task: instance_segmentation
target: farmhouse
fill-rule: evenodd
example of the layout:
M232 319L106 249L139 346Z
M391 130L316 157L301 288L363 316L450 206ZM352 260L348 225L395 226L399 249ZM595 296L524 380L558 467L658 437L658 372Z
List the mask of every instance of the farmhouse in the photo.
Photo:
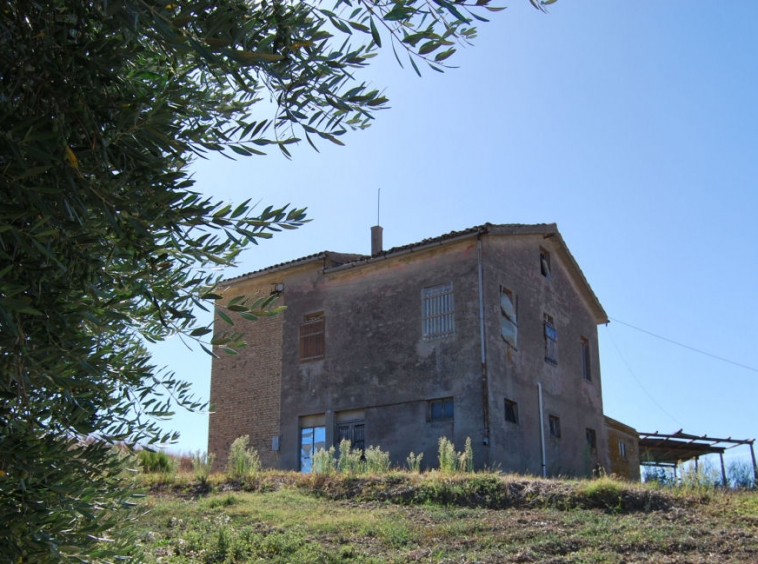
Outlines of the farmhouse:
M226 280L221 288L225 301L237 296L278 294L278 304L287 307L281 315L236 325L249 344L237 356L220 355L213 362L209 448L223 466L232 440L248 434L265 467L309 471L313 453L348 438L358 447L378 446L390 453L394 464L403 465L410 452L423 453L423 462L435 466L439 437L446 436L461 450L467 437L472 439L476 467L549 475L589 475L598 465L609 468L610 458L602 402L597 326L609 319L554 224L520 225L487 224L387 250L382 249L382 227L372 227L372 255L323 252Z

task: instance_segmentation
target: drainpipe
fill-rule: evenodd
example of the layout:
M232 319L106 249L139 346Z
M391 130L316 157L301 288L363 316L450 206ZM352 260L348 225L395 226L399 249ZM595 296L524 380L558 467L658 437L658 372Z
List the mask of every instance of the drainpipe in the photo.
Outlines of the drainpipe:
M542 386L540 382L537 383L538 389L539 409L540 431L541 455L542 476L547 477L546 464L546 452L545 439L544 416L543 401Z
M489 445L490 434L489 423L489 390L488 375L486 355L486 343L483 285L482 239L481 241L481 233L477 238L478 262L478 280L479 302L480 331L481 351L482 396L483 410L483 443L485 446Z

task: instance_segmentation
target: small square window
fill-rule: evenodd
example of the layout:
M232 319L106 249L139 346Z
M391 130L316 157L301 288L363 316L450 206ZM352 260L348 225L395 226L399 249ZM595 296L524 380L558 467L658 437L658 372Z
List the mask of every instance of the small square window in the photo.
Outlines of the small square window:
M455 334L453 287L452 282L422 289L422 339L427 340L432 340L449 336Z
M626 459L627 457L626 450L626 446L625 442L621 441L620 440L618 444L619 448L619 453L620 457Z
M551 271L551 267L550 254L545 248L540 247L540 270L542 275L547 278L550 278Z
M518 415L518 406L516 402L506 399L505 400L505 421L518 424L519 420Z
M454 416L454 402L453 398L444 398L446 399L433 400L429 402L429 418L431 421L452 419Z
M588 428L586 430L586 438L587 444L592 452L597 449L597 442L596 433L594 429Z
M557 332L555 326L554 320L550 315L544 314L544 328L545 350L545 361L553 365L557 365Z
M314 313L306 315L300 326L300 346L299 350L300 362L308 362L318 360L324 358L325 354L325 320L323 312Z
M582 374L584 379L589 381L592 379L591 377L590 344L588 339L581 337L581 344L582 366Z
M561 437L561 433L560 418L551 414L549 417L549 426L550 434L555 437L559 438Z

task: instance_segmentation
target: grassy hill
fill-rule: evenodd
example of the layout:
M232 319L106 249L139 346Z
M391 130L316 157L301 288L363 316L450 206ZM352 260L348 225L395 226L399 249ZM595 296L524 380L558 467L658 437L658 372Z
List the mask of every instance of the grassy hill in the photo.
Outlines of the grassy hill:
M667 563L758 562L758 492L723 492L708 488L655 489L604 478L597 480L545 480L520 476L490 474L392 473L370 476L314 475L280 472L262 472L239 483L214 475L205 487L181 475L167 483L148 479L149 492L138 504L133 519L120 534L134 536L134 550L148 563L213 563L274 562L289 563L354 562L517 563L627 563L644 562Z

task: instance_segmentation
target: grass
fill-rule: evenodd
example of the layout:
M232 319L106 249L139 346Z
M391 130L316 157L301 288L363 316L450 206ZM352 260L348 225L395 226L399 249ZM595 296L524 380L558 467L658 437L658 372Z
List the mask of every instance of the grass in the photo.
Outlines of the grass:
M153 491L139 502L135 519L121 532L137 539L134 550L146 563L215 563L278 562L284 563L349 562L489 562L605 563L650 562L758 562L758 492L678 492L627 484L606 478L590 481L551 480L491 474L394 473L363 476L316 476L266 471L245 482L228 482L211 475L209 493L197 496L191 480L177 479L171 483L149 483Z

